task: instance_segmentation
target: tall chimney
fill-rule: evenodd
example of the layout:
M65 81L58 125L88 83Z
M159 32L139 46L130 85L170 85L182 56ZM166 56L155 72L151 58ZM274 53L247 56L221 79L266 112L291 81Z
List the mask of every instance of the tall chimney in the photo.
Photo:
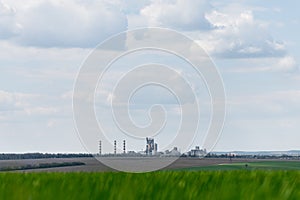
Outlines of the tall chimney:
M117 143L115 139L114 141L114 153L116 156L116 152L117 150L116 149Z
M123 152L125 155L126 151L126 142L127 141L123 140Z
M103 154L102 153L102 143L100 139L99 144L99 155Z

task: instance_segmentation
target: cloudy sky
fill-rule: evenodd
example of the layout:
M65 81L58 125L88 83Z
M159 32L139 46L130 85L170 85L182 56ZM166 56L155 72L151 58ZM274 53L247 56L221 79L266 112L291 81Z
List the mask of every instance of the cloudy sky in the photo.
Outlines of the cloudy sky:
M84 60L97 45L109 37L123 31L144 27L159 27L173 29L187 35L204 48L214 62L223 78L227 99L227 116L222 134L215 148L216 151L247 150L281 150L300 149L300 80L299 65L300 61L299 38L300 15L298 10L300 3L296 1L288 1L230 0L225 2L216 0L131 0L127 1L117 0L84 1L36 0L2 0L0 6L0 152L81 152L85 151L77 135L72 110L72 91L77 74ZM145 101L143 105L147 105L155 100L162 101L165 97L155 99L143 98L141 94L135 97L137 101ZM145 94L161 94L160 89L146 88ZM145 56L145 62L159 56ZM176 119L170 118L170 124L176 124ZM162 102L167 108L173 103ZM135 148L144 148L144 141L141 145ZM117 70L110 73L123 73ZM172 125L168 130L172 132Z

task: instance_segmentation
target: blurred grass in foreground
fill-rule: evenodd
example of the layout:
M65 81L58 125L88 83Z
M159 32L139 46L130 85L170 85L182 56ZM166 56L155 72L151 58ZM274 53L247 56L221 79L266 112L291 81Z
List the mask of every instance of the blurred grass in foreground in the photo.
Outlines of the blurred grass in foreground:
M0 173L0 199L41 199L45 200L50 199L116 199L218 199L300 199L300 171L253 171L241 170L239 171L165 171L139 174L115 172L97 173Z

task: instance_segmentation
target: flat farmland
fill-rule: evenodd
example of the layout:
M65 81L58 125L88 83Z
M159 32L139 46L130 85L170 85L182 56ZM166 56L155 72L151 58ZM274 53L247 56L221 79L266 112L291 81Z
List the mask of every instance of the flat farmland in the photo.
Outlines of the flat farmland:
M20 170L0 173L0 199L58 199L62 199L66 200L70 199L210 199L276 199L280 200L300 198L300 161L245 159L223 159L207 158L203 159L189 158L181 158L161 171L146 173L129 173L117 172L101 164L94 158L69 158L67 159L39 159L17 160L4 160L0 161L1 167L5 166L9 167L13 166L36 165L44 163L82 162L86 165L36 169ZM151 159L147 158L139 158L141 162L151 163ZM121 158L130 160L130 162L136 162L136 158Z
M170 165L162 169L165 170L226 170L243 169L247 165L248 168L251 169L255 166L257 167L261 166L270 169L274 169L278 168L279 169L300 169L300 161L284 161L277 159L273 160L261 159L232 159L232 160L221 158L206 158L202 159L196 158L180 158L174 162ZM94 158L90 157L88 158L60 158L38 159L9 160L0 160L0 168L15 167L19 167L29 165L35 165L49 163L62 163L81 162L85 165L75 166L56 167L48 168L33 169L21 170L16 171L37 172L96 172L113 171L117 171L101 163ZM132 158L112 157L107 159L115 160L113 159L119 160L121 159L130 162L134 163L137 161L151 164L151 159L147 158ZM256 166L250 163L257 163ZM274 168L270 165L274 165Z

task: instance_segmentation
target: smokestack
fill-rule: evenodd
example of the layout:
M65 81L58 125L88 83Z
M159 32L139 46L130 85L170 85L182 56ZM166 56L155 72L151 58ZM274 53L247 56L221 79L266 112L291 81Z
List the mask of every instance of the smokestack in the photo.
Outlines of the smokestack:
M125 155L126 151L126 142L127 141L123 140L123 152Z
M116 156L116 147L117 143L115 139L114 141L114 153Z
M103 154L102 153L102 143L100 139L99 144L99 155Z

